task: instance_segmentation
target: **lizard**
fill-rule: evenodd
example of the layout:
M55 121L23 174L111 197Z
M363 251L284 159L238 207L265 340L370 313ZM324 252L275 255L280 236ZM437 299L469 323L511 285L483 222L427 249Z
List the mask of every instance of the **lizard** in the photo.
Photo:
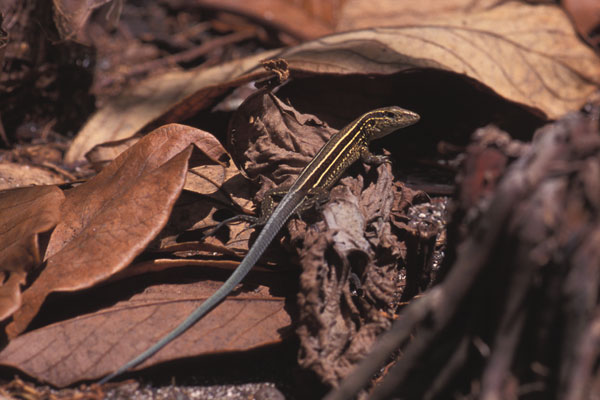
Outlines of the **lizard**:
M336 133L328 140L301 172L277 206L273 208L272 194L267 193L263 202L262 213L259 223L266 221L257 238L237 268L218 290L202 303L179 325L148 349L99 381L99 384L103 384L145 361L189 328L226 298L243 279L259 259L286 222L295 212L304 208L311 203L311 199L322 198L350 165L360 159L369 164L380 164L387 161L387 157L373 155L367 147L371 141L385 136L398 129L412 125L419 121L420 117L417 113L395 106L391 106L373 110L365 113Z

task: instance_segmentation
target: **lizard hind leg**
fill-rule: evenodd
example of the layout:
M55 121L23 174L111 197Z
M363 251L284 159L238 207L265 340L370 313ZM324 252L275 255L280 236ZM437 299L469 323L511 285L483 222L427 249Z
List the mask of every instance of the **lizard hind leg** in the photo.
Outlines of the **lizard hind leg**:
M204 233L204 238L215 235L220 229L227 225L238 222L247 222L251 224L250 227L254 227L259 219L259 218L249 215L241 214L226 219L220 222L216 225L205 232Z
M279 187L271 189L266 192L263 200L260 205L260 216L258 217L242 214L236 215L220 222L215 226L204 233L204 238L215 235L222 227L238 222L247 222L250 224L247 229L253 229L264 225L271 215L276 205L274 197L283 197L289 189L289 187Z
M274 210L276 206L275 197L281 198L287 194L289 190L289 185L284 187L278 187L270 189L266 192L262 201L260 205L260 217L254 222L253 227L265 225L266 222L270 217Z
M296 210L296 214L299 219L301 219L301 214L306 211L314 207L318 212L321 206L325 204L329 199L329 195L328 191L319 187L317 187L312 189L308 192L307 197L304 201Z

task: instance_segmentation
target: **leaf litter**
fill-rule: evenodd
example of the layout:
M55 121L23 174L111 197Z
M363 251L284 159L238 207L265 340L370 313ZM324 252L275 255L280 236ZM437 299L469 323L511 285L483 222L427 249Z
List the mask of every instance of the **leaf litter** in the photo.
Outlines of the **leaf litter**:
M511 3L471 14L441 15L402 27L368 29L325 37L277 52L272 51L213 68L156 76L134 87L96 113L76 139L66 159L76 161L97 143L126 138L168 122L178 122L218 105L233 89L267 76L257 61L277 55L286 59L293 79L274 94L253 89L239 99L245 103L232 115L227 139L229 154L217 143L224 138L172 124L119 146L110 144L106 153L89 153L97 166L109 165L94 178L67 191L61 219L51 237L42 270L23 294L28 305L17 312L7 331L13 337L32 323L33 330L14 339L0 355L1 360L37 378L61 386L103 375L138 353L163 334L154 329L155 325L167 332L219 284L212 280L174 285L141 284L142 292L113 294L112 305L92 306L82 315L46 322L35 317L42 304L50 309L58 300L48 294L60 291L80 291L112 280L110 286L147 272L194 265L227 273L247 248L249 236L244 236L245 225L238 225L205 243L201 232L220 219L217 209L249 213L254 192L259 200L267 188L292 180L329 135L359 113L384 104L401 105L421 113L424 124L385 140L383 145L403 165L422 165L419 157L443 158L442 143L460 153L475 128L491 122L510 127L509 132L527 141L547 117L555 118L584 105L598 85L598 56L579 42L567 20L555 6L535 6ZM335 387L370 350L378 334L389 327L395 313L400 311L406 285L412 285L410 297L426 289L435 280L436 273L405 282L402 277L416 261L426 269L441 232L433 229L427 233L406 223L411 207L428 203L425 193L393 183L390 169L356 166L333 193L320 221L310 216L290 223L289 235L277 241L266 258L280 266L301 266L298 333L302 342L301 365L316 372L323 381ZM283 308L283 297L274 297L261 285L256 302L243 284L236 296L230 298L208 318L142 367L187 356L192 347L195 355L235 351L281 340L278 330L290 328L291 318ZM250 308L257 310L257 321L272 314L274 322L247 342L234 335L229 317L240 314L240 324ZM67 360L61 369L50 349L31 348L30 344L57 336L66 331L59 358ZM165 129L193 136L179 141L164 137L145 146L141 144L163 134ZM446 176L438 165L434 180L455 175L453 160L446 160ZM297 249L298 260L281 259L282 247ZM98 333L85 336L87 319ZM81 357L83 347L96 356ZM521 25L510 24L512 20L528 21ZM431 187L412 182L415 188ZM174 305L182 303L185 313Z

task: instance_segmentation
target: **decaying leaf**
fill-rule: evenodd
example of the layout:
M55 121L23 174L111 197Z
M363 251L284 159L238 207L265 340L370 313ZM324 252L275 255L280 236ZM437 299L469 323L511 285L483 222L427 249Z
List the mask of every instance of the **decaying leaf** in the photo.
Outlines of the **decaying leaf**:
M320 148L336 130L326 125L315 116L303 114L286 104L270 93L259 92L247 99L234 115L230 127L228 140L230 144L232 154L238 165L242 166L245 172L253 180L260 175L263 179L267 178L273 181L262 188L264 189L282 184L290 184L292 180L312 158Z
M506 99L540 109L552 119L582 106L598 86L600 73L600 61L597 55L578 39L569 20L558 7L550 5L533 6L515 2L509 2L485 12L466 15L455 15L439 19L423 20L420 24L402 27L377 28L334 35L291 48L277 55L288 60L291 69L305 72L339 74L387 74L415 68L432 68L466 75L489 87Z
M0 190L35 185L46 185L59 184L64 182L64 178L58 174L47 169L35 166L13 163L8 163L0 163Z
M101 172L87 182L67 192L67 197L62 206L62 221L56 228L50 240L45 257L47 266L24 294L23 306L14 316L14 321L6 328L11 337L23 331L36 314L48 294L55 291L73 291L89 287L108 278L113 274L126 267L145 247L166 223L173 205L178 197L184 183L191 150L190 144L203 140L205 133L196 129L177 125L168 125L153 132L123 153Z
M237 206L241 210L248 212L251 208L250 183L240 172L236 165L232 162L232 158L222 145L213 135L203 141L201 150L213 163L203 163L191 169L188 175L184 189L210 198L214 201L220 201L224 204L229 204Z
M235 80L251 68L256 67L261 59L275 53L271 52L257 55L211 68L203 68L196 71L172 72L150 78L123 93L92 116L74 140L65 157L66 162L71 163L83 159L85 154L97 144L129 138L153 121L173 110L174 115L162 119L166 122L179 121L199 110L210 107L217 98L242 83ZM180 103L186 98L186 103Z
M390 221L393 205L403 203L405 208L394 212L405 215L409 206L426 199L411 190L402 191L395 187L389 165L370 170L367 179L344 178L342 187L338 186L332 190L330 200L323 211L324 221L302 233L304 245L300 252L302 270L298 300L300 310L297 332L301 342L300 365L313 371L325 382L333 386L352 371L355 366L370 350L380 333L389 328L403 290L404 282L400 280L399 270L407 263L405 247L392 232Z
M38 235L51 229L59 222L60 212L60 207L64 199L64 194L60 189L54 186L38 186L10 190L0 193L0 271L3 283L0 287L0 320L3 320L13 313L21 304L21 294L20 285L24 284L27 273L40 264L42 259L38 241Z
M248 179L244 176L233 162L231 157L221 144L213 135L207 135L201 142L196 144L199 152L205 156L193 161L194 166L189 170L184 187L185 193L179 200L166 226L157 238L158 243L151 247L155 250L165 252L186 252L187 257L214 254L226 254L233 255L248 249L247 243L250 232L245 224L230 224L228 228L230 233L228 242L224 245L213 235L205 237L203 232L214 227L217 222L214 218L214 213L228 208L232 214L241 213L251 214L253 206L251 190L252 186Z
M0 363L17 368L39 380L58 386L66 386L85 379L98 379L148 348L177 325L220 286L222 281L205 281L199 283L172 285L159 285L151 287L127 301L97 312L56 323L28 333L13 340L0 354ZM139 367L140 368L183 357L247 350L281 341L291 321L289 315L284 309L284 298L270 295L268 286L252 286L236 292L236 296L230 297L197 324Z

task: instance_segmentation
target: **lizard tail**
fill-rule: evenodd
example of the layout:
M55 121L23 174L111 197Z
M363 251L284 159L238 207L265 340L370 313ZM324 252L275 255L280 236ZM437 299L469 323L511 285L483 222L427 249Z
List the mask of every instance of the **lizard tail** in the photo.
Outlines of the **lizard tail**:
M305 198L304 194L297 191L288 193L275 209L254 243L245 257L236 269L220 288L196 309L177 327L140 355L131 360L114 372L106 376L97 383L102 384L107 382L140 364L148 359L192 326L201 318L226 298L229 293L241 282L258 260L290 216Z

